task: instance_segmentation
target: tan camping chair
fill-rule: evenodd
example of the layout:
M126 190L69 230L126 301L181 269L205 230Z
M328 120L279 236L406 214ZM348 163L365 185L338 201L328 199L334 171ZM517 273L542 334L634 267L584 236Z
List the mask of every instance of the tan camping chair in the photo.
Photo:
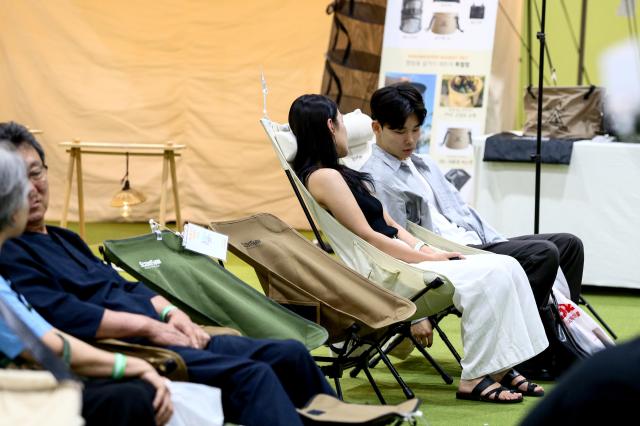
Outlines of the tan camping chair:
M337 392L341 397L340 378L345 370L355 368L363 370L380 401L385 402L369 371L368 363L373 354L378 354L402 388L408 399L414 395L381 349L381 345L408 323L406 321L414 315L416 308L412 302L373 283L343 265L316 247L305 238L276 217L265 213L243 219L211 223L211 228L229 236L229 244L232 252L254 268L265 293L271 298L308 318L315 320L329 332L328 345L337 356L333 357L319 356L313 357L323 365L322 370L335 381Z

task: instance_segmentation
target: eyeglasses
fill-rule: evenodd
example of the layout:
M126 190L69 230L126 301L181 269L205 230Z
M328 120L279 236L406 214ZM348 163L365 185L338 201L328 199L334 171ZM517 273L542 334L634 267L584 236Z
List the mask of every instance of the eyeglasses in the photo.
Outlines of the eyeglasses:
M47 174L48 167L45 165L40 165L33 168L29 171L28 176L29 180L33 182L38 182L44 180Z

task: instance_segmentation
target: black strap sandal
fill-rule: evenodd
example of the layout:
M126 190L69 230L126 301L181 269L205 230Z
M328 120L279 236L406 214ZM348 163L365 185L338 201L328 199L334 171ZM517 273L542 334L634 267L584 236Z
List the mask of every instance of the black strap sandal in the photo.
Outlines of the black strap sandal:
M513 391L518 392L526 396L536 397L540 397L544 396L544 391L536 392L535 390L538 385L536 383L532 382L525 378L515 384L511 384L517 377L522 375L514 369L510 369L505 375L499 383ZM525 383L527 383L526 390L521 390L520 386Z
M456 392L456 399L478 401L503 404L508 404L519 403L523 401L523 397L521 396L517 399L509 400L499 399L499 394L504 391L512 393L517 393L503 386L500 386L490 391L483 395L482 392L490 386L497 383L489 376L485 376L473 389L471 392Z

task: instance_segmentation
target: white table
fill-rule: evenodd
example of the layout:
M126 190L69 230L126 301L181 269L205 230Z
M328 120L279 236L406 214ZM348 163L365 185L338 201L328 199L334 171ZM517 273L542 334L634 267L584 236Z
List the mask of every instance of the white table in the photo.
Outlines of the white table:
M540 213L540 233L569 232L581 237L585 247L585 266L583 283L591 285L632 288L640 288L640 144L626 143L602 143L583 141L574 143L571 165L542 165ZM506 236L513 236L533 233L535 176L535 164L482 161L484 140L473 140L476 145L476 207L485 219Z

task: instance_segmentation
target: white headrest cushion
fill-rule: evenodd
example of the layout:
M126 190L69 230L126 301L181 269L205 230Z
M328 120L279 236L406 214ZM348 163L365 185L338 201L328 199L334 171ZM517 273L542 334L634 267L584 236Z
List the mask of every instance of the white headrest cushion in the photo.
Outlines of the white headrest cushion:
M286 123L285 125L279 126L279 130L275 132L275 137L278 144L287 162L292 163L295 158L297 151L297 141L295 136Z
M343 118L347 133L348 142L348 146L350 149L365 144L373 138L374 136L371 124L372 120L369 116L363 113L359 108L349 113L343 115Z
M348 143L349 149L364 145L373 138L374 134L371 126L372 120L368 115L362 113L359 108L354 111L343 115L344 124L347 132ZM275 133L275 138L283 153L287 162L292 163L295 158L297 151L297 141L288 124L278 125L278 129Z

